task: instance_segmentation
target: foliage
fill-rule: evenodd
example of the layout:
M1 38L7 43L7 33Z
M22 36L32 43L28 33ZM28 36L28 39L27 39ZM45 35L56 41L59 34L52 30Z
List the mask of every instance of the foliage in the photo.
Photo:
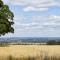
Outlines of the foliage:
M47 42L47 45L60 45L60 41L50 40Z
M12 26L14 24L13 19L14 15L13 14L10 10L8 6L9 5L4 5L3 1L1 0L0 1L0 37L1 35L5 35L5 34L10 32L13 33L14 33L14 30Z
M55 45L56 43L56 41L54 40L49 40L47 43L47 45Z

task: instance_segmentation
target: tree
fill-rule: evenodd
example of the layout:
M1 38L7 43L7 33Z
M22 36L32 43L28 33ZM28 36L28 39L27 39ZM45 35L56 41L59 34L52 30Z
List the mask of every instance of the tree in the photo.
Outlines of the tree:
M7 34L5 33L11 33L9 32L14 33L14 30L12 26L14 24L13 19L14 15L13 14L10 10L8 5L4 5L3 1L1 0L0 1L0 36L3 35Z
M60 41L57 41L57 45L60 45Z
M56 45L58 43L54 40L49 40L47 43L47 45Z

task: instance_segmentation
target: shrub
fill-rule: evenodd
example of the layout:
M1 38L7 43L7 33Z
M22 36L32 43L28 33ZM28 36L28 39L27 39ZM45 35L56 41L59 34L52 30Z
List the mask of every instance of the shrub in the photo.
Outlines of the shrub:
M49 40L47 43L47 45L56 45L58 43L54 40Z

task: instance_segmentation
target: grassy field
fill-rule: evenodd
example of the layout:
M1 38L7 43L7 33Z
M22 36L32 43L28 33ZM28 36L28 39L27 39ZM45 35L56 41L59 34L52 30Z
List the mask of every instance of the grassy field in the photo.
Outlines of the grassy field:
M51 60L54 60L55 59L55 60L60 60L60 46L59 45L11 45L6 47L0 47L0 60L44 60L45 59L45 60L48 60L51 59ZM45 58L43 59L43 58ZM49 58L49 59L48 59Z

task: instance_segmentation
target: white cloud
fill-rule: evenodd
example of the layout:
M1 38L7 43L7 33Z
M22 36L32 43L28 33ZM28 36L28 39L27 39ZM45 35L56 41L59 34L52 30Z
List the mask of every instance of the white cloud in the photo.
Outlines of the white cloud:
M10 0L10 3L13 5L17 5L24 6L24 11L44 11L48 10L49 7L54 7L52 6L60 7L60 1L58 0Z
M49 16L32 16L31 19L29 17L25 17L25 16L15 16L14 21L16 23L14 24L14 29L15 29L14 35L13 36L60 36L60 16L56 16L56 15L49 15ZM22 23L22 21L24 21L25 20L26 22L24 22ZM33 20L30 22L30 20ZM25 20L26 18L27 20ZM29 21L29 22L28 22ZM27 22L27 23L26 23Z
M25 12L34 11L47 11L49 9L47 8L38 8L30 6L26 7L23 9Z
M11 0L1 0L5 3L3 4L9 4L9 1Z
M56 35L60 36L60 16L53 15L45 16L35 16L35 15L31 17L28 17L26 14L26 17L23 13L21 17L21 14L20 16L16 15L18 16L15 15L14 20L15 24L14 25L15 32L14 35L16 36L20 36L18 35L23 36L29 36L34 35L32 36L36 35L37 37L37 35L42 36L56 36ZM5 4L18 5L22 7L23 7L23 11L27 12L34 11L46 11L51 7L55 7L53 6L58 7L60 7L60 0L4 0L4 2Z
M47 31L48 29L52 29L53 28L53 29L56 29L58 27L59 30L60 27L59 26L60 26L60 16L50 15L50 16L33 16L33 17L31 17L31 19L27 17L24 16L18 16L14 18L15 19L15 27L16 29L23 29L24 30L24 29L29 29L33 31L37 29L42 29L42 30L45 30L45 27ZM28 19L26 20L26 19ZM24 21L26 21L24 22ZM33 29L33 30L32 29Z

